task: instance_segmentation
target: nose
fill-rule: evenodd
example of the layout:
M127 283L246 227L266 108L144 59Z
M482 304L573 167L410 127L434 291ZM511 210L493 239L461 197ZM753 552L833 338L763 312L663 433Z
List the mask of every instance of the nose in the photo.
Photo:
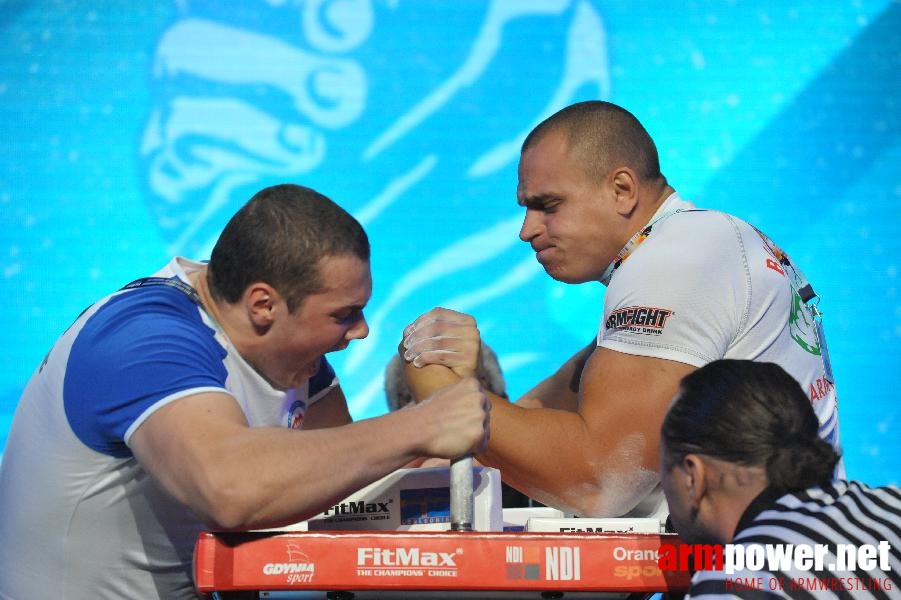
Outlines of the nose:
M529 242L538 235L540 226L538 219L537 211L527 209L519 234L519 238L524 242Z
M347 331L346 338L348 341L365 338L369 335L370 331L368 323L365 317L361 314L359 318Z

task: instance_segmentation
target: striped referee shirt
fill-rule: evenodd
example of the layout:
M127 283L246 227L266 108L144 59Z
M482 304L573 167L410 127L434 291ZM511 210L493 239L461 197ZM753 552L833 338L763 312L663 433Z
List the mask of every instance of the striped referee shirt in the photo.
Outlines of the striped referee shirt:
M830 484L780 496L766 490L751 503L737 526L731 550L742 554L744 568L728 573L724 570L703 570L694 573L689 594L691 599L736 598L809 598L814 599L849 598L901 599L901 490L894 486L873 488L858 482L837 481ZM791 560L763 562L761 569L748 568L747 560L753 556L752 566L758 567L758 557L765 557L767 549L778 551L789 549L795 551L800 545L815 549L809 556L822 553L822 569L812 561L800 560L796 553Z

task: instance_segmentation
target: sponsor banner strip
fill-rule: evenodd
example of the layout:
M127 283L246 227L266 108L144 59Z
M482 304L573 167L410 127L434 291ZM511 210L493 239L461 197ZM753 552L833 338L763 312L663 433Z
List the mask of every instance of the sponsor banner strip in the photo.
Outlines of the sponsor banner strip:
M208 532L201 534L195 547L194 570L196 588L202 593L242 590L323 590L327 591L392 589L443 590L621 591L626 592L685 591L691 578L687 571L661 571L658 565L660 547L680 546L679 538L672 534L620 534L536 532L509 533L465 532L269 532L224 533Z

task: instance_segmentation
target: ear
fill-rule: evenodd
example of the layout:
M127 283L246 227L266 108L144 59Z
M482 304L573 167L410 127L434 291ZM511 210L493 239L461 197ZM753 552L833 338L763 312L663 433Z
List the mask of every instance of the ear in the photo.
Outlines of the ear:
M690 504L693 509L697 509L707 493L707 481L708 471L707 466L703 459L697 454L687 454L683 459L681 466Z
M636 207L638 202L638 181L634 172L629 167L620 167L612 171L610 180L614 196L615 206L618 213L623 216L628 216L632 214Z
M278 294L273 287L266 283L262 282L254 282L245 290L244 297L244 301L248 317L256 330L266 330L271 326L275 319L274 310L278 300Z

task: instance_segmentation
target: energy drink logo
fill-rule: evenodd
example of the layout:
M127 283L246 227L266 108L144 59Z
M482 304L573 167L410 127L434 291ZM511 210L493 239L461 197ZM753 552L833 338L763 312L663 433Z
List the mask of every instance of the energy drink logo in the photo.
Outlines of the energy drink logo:
M606 330L627 331L634 333L653 335L660 335L663 331L669 317L674 313L670 310L652 307L642 307L634 306L620 309L613 312L607 319L605 323Z

